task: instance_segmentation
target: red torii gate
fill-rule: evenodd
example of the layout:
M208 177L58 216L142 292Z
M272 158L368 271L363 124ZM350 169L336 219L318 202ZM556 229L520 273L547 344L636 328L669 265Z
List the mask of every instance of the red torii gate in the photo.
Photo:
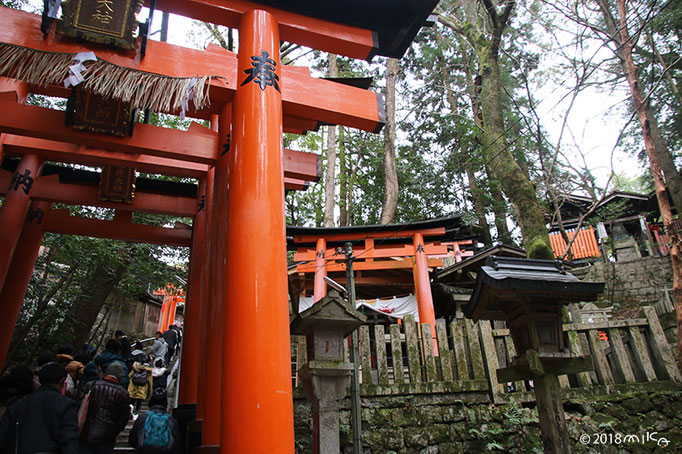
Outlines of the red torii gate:
M401 224L374 225L334 228L319 228L289 227L290 248L295 248L294 261L300 263L290 273L298 273L304 280L303 290L309 289L312 280L313 301L317 302L327 294L327 285L323 277L335 272L333 279L346 284L346 263L338 255L336 248L347 242L357 243L353 248L355 280L359 295L365 294L364 288L374 288L376 293L368 293L367 297L385 297L414 291L417 298L420 323L430 323L436 353L435 316L429 274L429 268L443 267L443 258L450 257L457 262L473 254L473 250L462 250L460 246L473 244L471 239L457 239L460 228L460 216L453 216L442 219ZM406 280L405 271L412 275ZM389 290L382 290L381 286L386 286Z
M43 39L38 16L4 8L0 9L4 26L0 31L0 42L36 51L75 53L92 49L99 58L124 68L172 77L193 77L197 74L221 76L210 83L211 107L189 113L190 117L211 118L211 131L196 125L188 131L178 131L138 124L132 137L116 138L72 130L63 126L64 114L39 107L21 105L27 91L65 97L68 93L58 85L17 87L14 95L6 88L0 100L0 130L5 141L9 134L94 148L81 156L92 165L133 155L130 165L152 165L151 156L170 169L179 168L187 162L216 166L200 174L193 225L185 340L181 379L180 404L195 405L204 422L203 446L220 445L220 452L293 452L293 420L290 369L283 198L284 180L281 131L303 132L322 123L340 124L376 132L382 126L383 111L376 93L312 77L304 70L279 65L279 38L356 58L370 58L374 55L401 56L437 1L431 0L415 7L408 0L397 1L389 18L365 1L328 11L311 1L290 5L285 1L258 2L207 0L159 0L159 9L238 28L241 42L238 55L215 47L200 51L149 41L144 60L138 52L115 51L93 44L82 44L50 34ZM3 293L17 290L16 279L4 280L12 258L12 274L20 270L18 250L28 251L29 226L22 229L34 184L38 192L43 157L30 151L32 146L15 142L15 152L8 141L7 152L23 156L0 210L0 277ZM139 209L153 210L150 198L134 207L116 206L119 220L104 221L131 228L129 212ZM254 76L258 58L271 63L270 84ZM82 204L86 198L56 183L64 192L54 199ZM49 202L35 200L29 218L36 219L37 209L46 210ZM211 332L217 337L200 349L199 336ZM222 139L231 134L230 153L223 153ZM290 176L289 184L303 186L305 180ZM216 364L221 364L222 378L215 380ZM163 213L178 209L165 205ZM42 212L49 220L56 212Z
M177 306L180 303L185 303L186 300L184 290L181 288L176 288L174 284L169 283L164 287L153 291L153 295L162 297L162 307L159 320L158 331L164 332L169 329L170 324L174 324Z

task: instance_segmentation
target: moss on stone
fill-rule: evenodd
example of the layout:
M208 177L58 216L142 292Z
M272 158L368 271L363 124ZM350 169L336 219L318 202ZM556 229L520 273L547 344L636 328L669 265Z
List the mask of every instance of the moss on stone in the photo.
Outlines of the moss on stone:
M654 408L650 398L645 395L642 396L632 397L623 401L622 406L628 411L632 413L646 413Z
M494 450L501 448L510 453L543 452L536 410L532 408L523 408L517 403L494 406L487 402L476 403L463 401L460 394L441 393L437 394L377 397L363 397L363 438L365 450L375 454L393 452L402 454L425 453L485 452L487 448ZM604 391L601 387L592 388L592 393L572 393L566 407L568 413L567 426L574 454L592 452L578 441L580 434L610 433L631 434L654 431L674 442L666 452L676 452L677 446L682 450L682 435L679 428L682 423L682 391L661 391L658 383L641 383L637 388L617 385L611 388L613 395L596 395ZM310 452L311 437L310 428L312 423L309 405L301 400L295 400L295 417L296 453ZM342 401L341 428L342 453L351 452L352 440L349 418L349 401ZM634 451L631 447L599 446L599 452L612 453L625 452L656 452L653 445L641 451ZM673 382L664 382L668 387L675 386Z

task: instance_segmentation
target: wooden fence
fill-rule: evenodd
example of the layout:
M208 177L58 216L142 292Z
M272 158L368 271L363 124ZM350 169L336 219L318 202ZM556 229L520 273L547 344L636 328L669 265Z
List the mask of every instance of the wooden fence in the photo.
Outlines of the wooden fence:
M675 307L672 295L672 286L666 286L663 288L664 292L663 297L653 304L654 309L655 309L658 316L668 313L675 312Z
M581 229L577 233L577 237L571 246L571 252L574 259L578 259L590 257L600 257L599 247L596 238L594 229L591 227ZM566 249L567 244L560 233L551 233L549 237L555 257L559 257L563 255ZM573 238L576 234L575 228L566 230L569 239Z
M474 324L469 320L460 319L448 324L439 321L436 326L436 342L439 354L435 356L431 332L427 324L419 326L409 317L402 324L362 326L359 331L361 393L365 396L396 395L451 392L468 394L470 398L490 398L497 403L512 400L533 400L532 382L498 383L495 371L501 367L505 367L516 354L508 329L493 329L490 322L484 321ZM597 386L605 386L608 393L613 386L643 382L682 382L672 351L666 339L655 311L652 307L644 307L641 318L590 323L568 324L563 327L569 349L575 354L592 355L595 371L561 376L560 381L563 388L588 391ZM302 386L296 371L306 362L305 336L292 336L292 367L294 387ZM345 345L347 361L349 347Z
M671 240L669 236L665 232L663 224L648 224L649 232L653 235L655 244L658 248L659 252L661 256L667 256L670 252L669 247ZM672 227L678 231L682 230L682 220L677 219L673 220Z

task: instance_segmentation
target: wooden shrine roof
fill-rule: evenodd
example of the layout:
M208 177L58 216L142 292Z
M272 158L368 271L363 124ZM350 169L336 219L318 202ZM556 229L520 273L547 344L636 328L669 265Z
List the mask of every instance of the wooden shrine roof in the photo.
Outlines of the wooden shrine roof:
M439 0L350 0L343 2L300 0L158 0L157 9L202 21L234 28L238 27L241 16L249 10L262 9L274 15L278 21L281 40L303 45L308 47L349 57L370 60L376 55L401 58L421 27L426 24L429 16Z
M655 193L653 192L646 194L623 191L613 191L607 195L599 202L597 207L591 215L587 218L593 223L600 221L599 214L601 209L608 206L613 206L621 213L618 218L626 218L634 216L643 215L648 218L653 214L653 217L658 217L658 206ZM591 198L573 194L569 194L562 203L561 210L564 228L569 229L576 227L582 214L586 213L592 204ZM551 232L558 231L558 226L557 222L553 222L550 229Z
M253 2L270 6L302 15L373 31L374 50L366 57L369 61L375 55L399 58L403 56L410 44L437 4L439 0L348 0L341 2L334 2L314 0L257 0Z
M420 231L429 242L438 241L449 241L473 238L475 236L462 222L463 213L450 216L428 220L414 222L377 225L366 225L335 227L311 227L287 226L287 243L290 250L306 246L314 247L317 238L326 238L328 246L337 244L341 246L344 242L369 238L381 239L383 244L412 243L412 235Z

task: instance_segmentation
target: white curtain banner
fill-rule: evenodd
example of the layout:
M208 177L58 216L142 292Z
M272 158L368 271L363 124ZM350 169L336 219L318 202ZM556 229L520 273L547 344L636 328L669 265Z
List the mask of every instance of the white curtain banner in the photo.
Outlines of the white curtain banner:
M356 308L360 310L363 307L368 308L377 312L399 319L403 319L405 315L412 314L417 322L419 322L419 318L417 300L415 295L411 294L403 297L394 297L385 299L361 300L356 300ZM313 297L305 297L301 296L299 299L299 312L302 312L311 307L313 303Z

